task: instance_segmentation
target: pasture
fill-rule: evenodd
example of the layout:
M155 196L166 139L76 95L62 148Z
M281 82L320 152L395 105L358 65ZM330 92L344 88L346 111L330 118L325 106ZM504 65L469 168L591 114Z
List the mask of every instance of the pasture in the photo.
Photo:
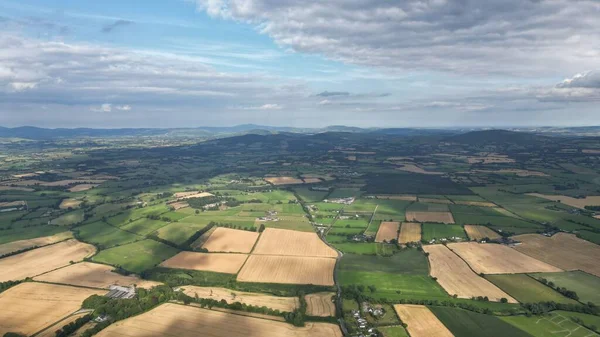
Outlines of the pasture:
M418 305L396 304L398 305L394 305L394 309L402 321L407 324L407 330L411 337L429 337L433 336L440 337L453 337L453 335L444 325L426 306Z
M143 240L104 250L93 257L93 260L99 262L121 267L127 270L135 273L139 273L155 266L167 259L178 253L177 249L152 240Z
M219 227L213 232L203 244L202 247L206 249L210 252L221 252L244 253L250 253L256 242L260 234L256 232L245 231Z
M551 288L541 283L535 279L525 274L505 274L503 275L486 275L486 279L490 281L522 303L529 303L548 302L552 301L558 303L573 304L577 304L577 301L567 298Z
M233 274L237 274L249 255L243 254L211 253L181 252L180 253L161 263L160 266L167 268L184 269L204 271Z
M600 278L590 274L580 271L567 271L569 272L553 273L542 273L530 274L537 279L545 278L549 282L553 282L558 287L563 287L569 290L576 292L581 302L586 303L591 302L597 305L600 305L600 293L596 290L600 289Z
M466 240L467 238L464 230L462 226L458 225L454 225L434 223L426 223L422 225L422 239L428 242L434 240L438 241L443 239L454 240L452 239L462 240Z
M333 272L336 260L332 258L289 256L281 256L251 255L237 276L237 281L242 282L272 283L293 284L309 284L329 286L334 284L333 276Z
M429 308L435 315L452 333L456 337L530 337L529 334L509 324L495 316L477 313L456 308L430 306Z
M546 337L550 336L571 337L587 337L598 336L598 335L578 324L573 322L568 316L557 313L550 313L543 316L534 316L530 317L522 316L510 316L500 318L503 320L535 337Z

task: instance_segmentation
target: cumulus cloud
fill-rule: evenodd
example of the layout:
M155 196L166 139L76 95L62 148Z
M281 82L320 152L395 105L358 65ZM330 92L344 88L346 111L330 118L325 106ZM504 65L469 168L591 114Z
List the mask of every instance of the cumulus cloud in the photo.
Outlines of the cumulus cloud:
M597 0L554 0L550 1L528 0L418 0L396 1L364 0L333 0L317 2L308 2L301 0L197 0L197 7L212 16L254 23L260 31L270 36L279 44L296 51L325 55L331 59L357 64L390 68L400 70L411 69L443 71L465 74L496 74L520 76L537 76L558 70L575 72L582 67L591 68L598 65L600 36L597 32L600 28L600 7Z
M102 32L105 33L110 33L116 29L120 27L126 26L134 24L134 22L133 21L120 19L113 22L102 27Z
M600 71L590 71L586 72L577 74L571 78L566 79L561 83L557 84L557 88L591 88L600 89Z

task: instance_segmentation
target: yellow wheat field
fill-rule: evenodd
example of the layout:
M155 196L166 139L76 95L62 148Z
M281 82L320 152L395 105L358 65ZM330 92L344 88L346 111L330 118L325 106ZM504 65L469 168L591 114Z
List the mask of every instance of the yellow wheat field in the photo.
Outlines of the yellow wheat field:
M400 224L399 222L382 222L378 230L376 235L375 242L390 242L390 241L398 238L398 231Z
M423 250L429 254L428 258L430 263L431 270L430 275L437 278L437 282L451 295L456 295L460 298L469 298L481 296L486 296L492 301L499 301L504 297L511 303L517 303L517 301L490 282L474 273L464 261L444 245L428 245L423 247Z
M487 227L479 225L465 225L464 228L466 232L470 239L475 240L480 240L486 238L493 240L502 238L499 234Z
M213 232L202 246L202 248L206 248L210 252L227 252L250 253L259 236L260 233L241 230L230 229L230 228L219 227Z
M71 199L63 199L60 205L59 206L60 209L67 209L72 208L74 209L79 207L82 202L81 200Z
M0 245L0 256L3 255L22 250L34 247L40 247L44 246L68 239L73 237L72 232L63 232L50 236L16 241L9 243Z
M305 299L307 304L306 314L310 316L324 317L328 317L335 316L335 304L332 299L335 293L329 292L325 292L321 293L317 293L305 295Z
M402 223L400 233L398 239L398 243L405 244L411 242L421 242L421 223Z
M291 177L266 177L268 178L264 178L264 180L274 185L285 185L298 184L302 184L305 182L302 180L297 178Z
M261 307L265 306L266 307L275 310L279 310L283 312L291 312L300 306L298 297L282 297L262 294L258 293L244 292L224 288L214 287L185 286L181 288L184 293L192 297L198 296L200 298L210 298L218 301L225 300L228 304L239 302L243 304Z
M402 321L407 324L407 329L411 337L452 337L454 336L428 308L422 305L408 305L394 305L394 309Z
M451 224L455 223L452 213L448 212L422 212L410 211L406 213L406 221L411 222L421 222L421 223L425 222L442 223Z
M275 283L292 284L309 284L330 286L334 284L333 277L333 272L336 260L331 258L284 256L251 255L246 263L238 275L237 280L241 282Z
M309 233L283 229L267 228L261 235L253 252L254 255L280 255L293 256L316 257L337 257L337 252L322 241L316 233Z
M56 244L32 250L5 258L0 259L0 282L12 280L20 280L38 275L70 264L71 261L76 262L83 260L83 258L91 256L95 253L95 247L75 240L68 240Z
M238 272L246 260L248 255L244 254L211 253L181 252L180 253L161 263L160 266L168 268L186 269L234 274Z

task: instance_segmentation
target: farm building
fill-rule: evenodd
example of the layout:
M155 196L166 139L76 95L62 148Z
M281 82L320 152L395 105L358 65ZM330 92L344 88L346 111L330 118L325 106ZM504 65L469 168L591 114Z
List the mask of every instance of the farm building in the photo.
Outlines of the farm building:
M135 287L126 287L114 285L110 285L112 286L109 286L110 291L104 297L123 299L130 299L134 297L136 293Z

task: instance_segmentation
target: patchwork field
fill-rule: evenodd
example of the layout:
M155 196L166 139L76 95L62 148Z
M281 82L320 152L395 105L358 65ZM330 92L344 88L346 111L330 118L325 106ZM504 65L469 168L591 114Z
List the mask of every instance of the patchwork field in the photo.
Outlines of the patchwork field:
M455 223L452 213L448 212L426 212L406 211L406 221L411 222L423 222L444 223L451 224Z
M499 301L504 297L511 303L517 303L517 301L506 293L485 279L474 273L464 261L444 245L428 245L423 247L423 250L429 254L429 258L431 269L430 275L437 278L437 282L451 295L456 295L460 298L469 298L481 296L486 296L492 301Z
M404 244L411 242L421 242L421 223L402 223L399 237L398 242Z
M261 235L253 251L253 255L279 255L292 256L315 257L337 257L337 252L328 246L320 239L316 233L309 233L283 229L267 228Z
M64 232L50 236L24 240L20 240L5 244L0 245L0 256L14 252L35 247L40 247L48 245L74 237L71 232Z
M550 313L541 317L535 316L530 317L522 316L514 316L502 317L501 319L526 332L535 337L546 337L550 336L565 337L594 337L598 335L582 326L575 323L568 317L559 313Z
M243 254L211 253L181 252L180 253L161 263L160 266L168 268L186 269L195 270L216 272L232 274L237 274L249 255Z
M426 306L418 305L402 305L394 305L394 309L402 321L407 324L407 330L411 337L452 337L454 336Z
M304 257L292 256L277 256L251 255L237 276L237 280L241 282L275 283L292 284L309 284L330 286L334 284L333 277L333 272L336 260L332 258Z
M465 225L464 227L465 231L471 240L481 240L485 238L488 238L492 240L500 239L501 237L499 234L492 230L487 227L478 225Z
M396 240L398 237L398 231L400 224L399 222L381 222L380 226L378 230L375 238L375 242L391 242L391 240Z
M531 337L529 334L505 322L498 317L455 308L445 307L433 307L428 307L442 323L457 337Z
M577 304L577 302L562 295L551 288L539 282L533 278L525 274L507 274L503 275L487 275L486 278L487 279L522 303L554 302L558 303Z
M462 226L458 225L445 224L435 223L423 223L422 226L422 239L428 242L432 240L441 241L444 239L448 239L452 240L456 239L460 240L464 240L468 239Z
M305 182L302 180L297 178L289 177L266 177L268 178L264 178L264 180L274 185L287 185L298 184L302 184Z
M68 189L69 192L81 192L89 190L99 186L99 184L78 184Z
M58 283L79 286L97 288L107 288L111 285L130 286L135 284L139 288L150 288L161 284L157 282L144 280L133 276L126 276L112 272L114 268L110 266L94 263L82 262L62 268L50 272L34 278L34 280L53 283Z
M448 247L466 261L474 271L478 274L482 273L487 274L504 274L521 273L544 272L557 272L562 270L543 262L530 257L506 246L498 244L481 244L473 242L467 242L465 243L449 243Z
M110 264L116 266L120 266L129 271L136 273L140 273L147 269L154 267L163 261L173 256L179 252L176 248L148 239L104 250L93 257L93 261Z
M559 195L551 195L535 193L529 193L529 195L548 200L559 202L576 208L585 209L585 206L600 206L600 196L587 196L584 198L574 198L569 196Z
M0 259L0 270L3 270L0 274L0 282L12 280L20 280L38 275L67 265L72 261L77 262L94 254L96 250L94 246L74 240L69 240L55 244L32 250L5 258Z
M559 233L549 238L542 235L534 234L524 234L512 238L522 243L514 248L520 252L565 270L582 270L593 275L600 277L600 265L597 259L600 254L600 246L578 238L571 234Z
M306 314L310 316L325 317L330 317L335 316L335 304L332 300L332 297L336 294L328 291L323 293L317 293L305 295L305 299L307 304Z
M121 336L138 337L157 337L175 334L179 337L196 337L200 331L204 336L218 337L243 337L247 336L282 337L343 337L338 325L326 323L307 323L305 327L295 327L288 323L244 316L194 307L167 303L160 306L144 314L115 323L97 334L98 337L117 337Z
M600 278L581 271L568 271L570 272L552 273L540 273L532 274L530 275L538 279L544 278L549 282L553 282L558 287L562 287L576 292L581 302L586 303L591 302L597 305L600 305L600 293L596 290L600 289Z
M3 335L7 332L15 332L29 336L53 324L57 321L76 311L81 307L81 303L88 297L95 294L100 295L106 293L106 291L101 291L74 287L30 282L26 282L18 285L0 294L0 335Z
M201 246L211 252L223 252L246 253L250 253L260 234L255 232L219 227L211 234L206 242Z
M211 287L185 286L180 288L184 291L183 292L192 297L198 296L200 298L209 298L219 301L224 300L228 303L239 302L243 304L261 307L265 306L266 307L275 310L279 310L283 312L291 312L299 307L299 299L296 297L281 297L262 294L258 293L242 292L225 288Z

